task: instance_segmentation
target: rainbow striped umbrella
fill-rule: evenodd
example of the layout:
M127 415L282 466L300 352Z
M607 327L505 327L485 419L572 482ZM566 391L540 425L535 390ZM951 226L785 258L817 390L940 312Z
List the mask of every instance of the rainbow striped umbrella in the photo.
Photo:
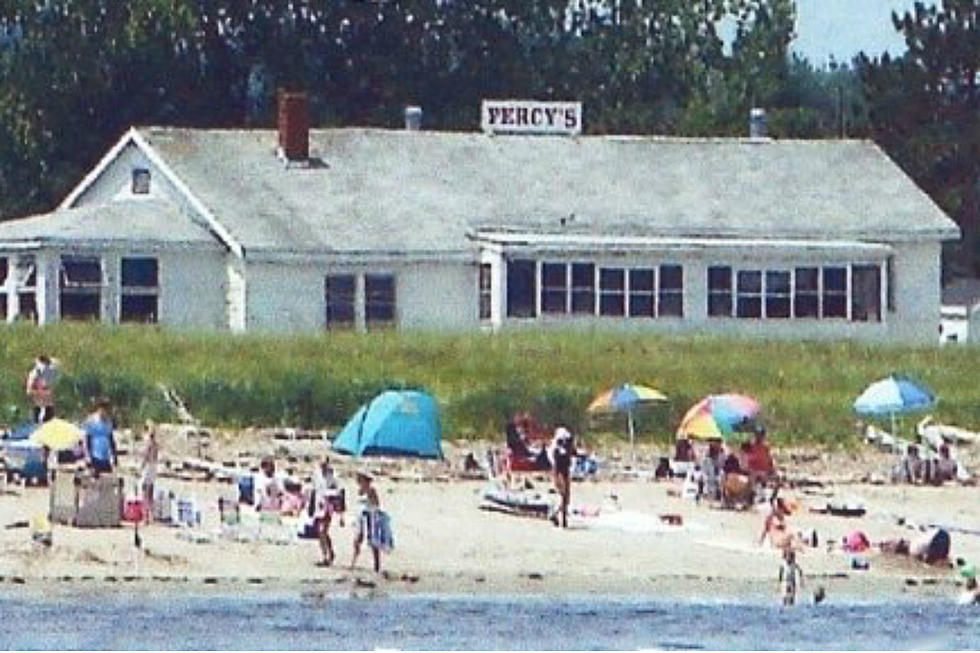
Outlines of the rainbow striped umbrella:
M756 417L761 409L757 399L739 394L721 394L706 397L690 408L682 419L677 431L677 438L684 438L700 440L715 439L723 439L732 434L737 428Z
M647 386L625 383L617 387L600 394L591 402L587 409L589 413L606 412L626 412L628 419L628 429L631 447L631 457L635 460L635 432L633 412L638 405L652 402L667 401L667 396L655 389Z

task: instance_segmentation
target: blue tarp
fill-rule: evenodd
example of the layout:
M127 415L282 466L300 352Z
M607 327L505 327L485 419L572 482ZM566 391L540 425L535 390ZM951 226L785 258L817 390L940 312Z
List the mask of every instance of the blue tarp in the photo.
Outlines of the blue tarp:
M442 458L441 443L441 419L438 405L430 395L415 391L386 391L377 396L358 410L334 440L333 451L359 456L404 456L430 458Z

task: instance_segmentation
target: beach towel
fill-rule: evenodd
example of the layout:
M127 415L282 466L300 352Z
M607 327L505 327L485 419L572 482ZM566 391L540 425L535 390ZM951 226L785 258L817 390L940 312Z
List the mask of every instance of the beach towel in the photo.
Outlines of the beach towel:
M394 547L393 535L388 514L381 510L376 510L371 513L365 513L365 517L368 517L368 540L370 545L386 552L391 551Z

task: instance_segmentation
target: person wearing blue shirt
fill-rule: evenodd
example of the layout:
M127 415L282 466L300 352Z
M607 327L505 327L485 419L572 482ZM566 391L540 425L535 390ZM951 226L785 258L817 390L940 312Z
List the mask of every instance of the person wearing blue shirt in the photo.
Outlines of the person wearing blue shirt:
M95 472L111 472L118 463L117 450L113 430L113 424L109 412L109 402L105 399L99 399L95 405L94 411L86 419L82 425L85 435L86 449L90 465Z

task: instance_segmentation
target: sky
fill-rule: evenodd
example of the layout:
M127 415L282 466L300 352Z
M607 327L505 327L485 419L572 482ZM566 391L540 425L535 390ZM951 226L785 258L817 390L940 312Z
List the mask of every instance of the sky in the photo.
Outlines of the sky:
M862 50L870 56L875 56L887 51L892 55L901 55L905 50L904 40L891 23L891 11L901 13L912 8L914 0L797 0L797 37L792 45L793 51L804 56L817 66L828 64L830 54L839 62L848 62Z

